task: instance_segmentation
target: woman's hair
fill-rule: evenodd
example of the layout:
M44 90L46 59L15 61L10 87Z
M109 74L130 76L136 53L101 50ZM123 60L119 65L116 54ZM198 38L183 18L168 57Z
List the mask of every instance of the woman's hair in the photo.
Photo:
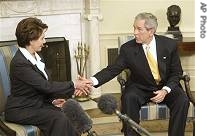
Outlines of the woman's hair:
M49 27L45 24L39 19L35 17L28 17L30 18L26 18L20 21L17 26L15 36L16 34L17 42L19 46L24 48L30 44L30 41L35 40L36 40L40 37L43 32L43 30L48 28Z
M145 28L148 29L154 29L154 31L156 31L158 24L156 16L153 15L153 14L145 12L141 13L140 13L135 17L135 21L138 20L145 20Z

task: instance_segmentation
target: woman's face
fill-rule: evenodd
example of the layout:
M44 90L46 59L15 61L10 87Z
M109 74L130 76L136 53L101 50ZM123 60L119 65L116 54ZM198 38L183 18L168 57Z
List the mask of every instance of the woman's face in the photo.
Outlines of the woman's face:
M40 37L36 40L34 40L30 41L30 45L29 45L31 53L32 52L37 52L41 51L42 47L44 47L44 43L46 43L45 36L45 32L46 34L47 29L44 29Z

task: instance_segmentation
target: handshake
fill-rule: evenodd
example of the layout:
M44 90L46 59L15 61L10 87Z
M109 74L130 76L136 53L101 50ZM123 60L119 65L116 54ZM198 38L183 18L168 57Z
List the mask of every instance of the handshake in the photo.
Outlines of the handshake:
M74 89L75 87L74 94L75 96L88 95L90 92L93 85L93 83L91 79L83 78L85 77L78 76L78 77L74 83ZM54 99L52 102L53 105L57 107L62 107L63 105L66 101L66 100L62 98L57 98L59 99Z
M85 77L78 76L77 80L74 82L74 85L75 89L74 94L75 96L88 95L90 93L91 89L91 88L93 85L93 83L91 79L83 78Z

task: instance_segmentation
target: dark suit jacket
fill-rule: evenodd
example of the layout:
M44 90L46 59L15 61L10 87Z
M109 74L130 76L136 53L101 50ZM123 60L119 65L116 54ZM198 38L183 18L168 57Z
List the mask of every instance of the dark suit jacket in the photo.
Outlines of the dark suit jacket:
M74 87L73 82L69 81L70 82L58 82L48 81L40 70L28 60L23 55L20 50L18 50L12 60L10 65L10 69L11 91L11 95L8 97L6 107L6 111L5 113L6 119L12 121L21 120L21 118L26 118L31 116L32 117L34 115L27 114L27 110L30 111L37 110L40 108L44 107L44 105L52 105L51 100L57 97L71 97L74 91ZM21 113L19 115L15 114L17 113ZM36 112L32 112L30 113L34 113ZM22 112L24 111L25 113Z
M99 83L96 87L97 87L105 83L113 78L118 75L121 71L125 69L129 69L131 72L130 78L128 80L126 84L127 86L131 84L135 84L140 88L144 90L153 91L160 89L164 86L168 86L169 87L173 90L179 85L179 76L182 75L182 69L180 59L177 50L177 45L176 41L166 37L162 36L155 35L156 42L157 58L160 76L161 76L161 81L159 86L157 86L153 77L143 49L142 44L140 44L136 43L135 39L129 41L121 46L119 55L116 60L115 64L106 67L96 74L93 76L98 79Z

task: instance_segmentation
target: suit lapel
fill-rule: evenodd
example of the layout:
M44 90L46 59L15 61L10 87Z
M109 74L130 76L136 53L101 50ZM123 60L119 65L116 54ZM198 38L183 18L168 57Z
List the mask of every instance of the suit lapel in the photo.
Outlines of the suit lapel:
M28 61L19 49L17 52L19 55L20 53L20 57L22 58L18 59L21 61L23 59L27 61L27 63L30 63L31 64L33 69L37 72L40 73L46 80L46 76L45 78L44 73L41 72L36 65L33 65L29 60Z
M46 80L46 78L43 72L39 70L37 66L35 65L33 65L33 69L37 72L40 73Z
M164 44L165 43L162 43L160 39L159 40L158 36L155 36L156 40L156 45L157 55L157 59L159 71L161 79L164 79L165 77L166 67L166 63L167 55L165 55L166 52L164 48L163 47L165 46L160 46Z
M154 81L155 84L155 81L151 72L149 65L147 61L147 59L144 52L142 45L137 45L137 48L136 46L135 51L136 55L135 62L136 60L135 65L136 63L139 70L140 71L143 73L139 73L142 75L143 75L143 76L148 78L148 81Z

